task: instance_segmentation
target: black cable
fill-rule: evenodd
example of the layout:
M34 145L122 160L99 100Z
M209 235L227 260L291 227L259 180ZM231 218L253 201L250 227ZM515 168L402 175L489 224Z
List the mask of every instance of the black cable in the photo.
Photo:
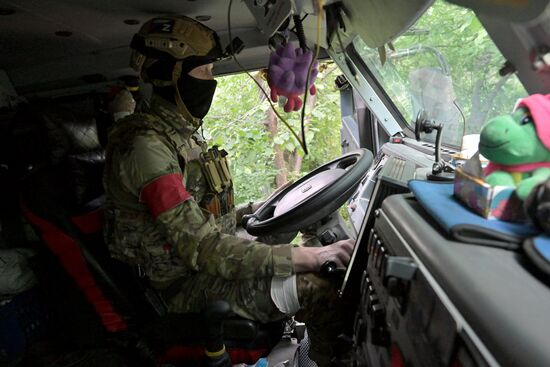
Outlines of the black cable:
M231 54L234 58L235 52L234 54L234 49L232 40L231 27L231 19L230 14L231 16L231 11L233 0L229 0L227 19L228 34L229 40L228 38Z
M455 99L453 102L454 105L458 110L462 118L463 126L463 132L462 136L466 135L466 121L465 116L462 110L458 104L457 103ZM461 143L462 145L462 142Z
M308 154L307 145L305 134L305 111L308 93L309 87L309 82L312 66L315 60L314 61L312 57L312 62L309 67L306 80L303 105L301 111L301 138L304 145L304 152L306 155ZM304 52L307 50L307 46L305 36L304 28L299 15L295 14L293 18L300 47Z
M231 26L231 11L233 0L230 0L229 2L227 14L228 34L230 42L231 56L236 64L251 78L261 91L265 97L274 113L284 125L288 128L291 133L296 139L304 151L307 156L307 148L305 144L305 141L301 141L299 136L290 125L280 114L275 108L271 102L269 96L260 83L253 77L250 74L238 60L234 52L233 45L231 41L232 37ZM313 63L313 59L310 65L310 70Z
M342 40L338 29L336 32L336 33L339 44L342 52L344 56L344 60L351 73L354 77L357 77L357 72L354 66L344 51L345 51Z
M301 23L303 23L303 21L307 18L309 14L307 12L300 20ZM292 32L297 35L296 30L296 28L294 27L292 28L290 28L289 31Z
M299 43L301 49L305 52L307 49L307 47L305 33L302 22L302 20L298 14L296 14L292 16L294 23L295 27L295 32L297 36Z

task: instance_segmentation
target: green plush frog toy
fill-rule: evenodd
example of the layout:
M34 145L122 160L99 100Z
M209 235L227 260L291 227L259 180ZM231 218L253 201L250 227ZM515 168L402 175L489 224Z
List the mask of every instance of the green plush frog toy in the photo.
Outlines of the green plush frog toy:
M493 118L483 127L480 135L479 152L491 162L484 170L485 181L491 185L515 186L518 197L523 200L528 196L534 186L550 178L550 95L535 94L521 100L513 113Z

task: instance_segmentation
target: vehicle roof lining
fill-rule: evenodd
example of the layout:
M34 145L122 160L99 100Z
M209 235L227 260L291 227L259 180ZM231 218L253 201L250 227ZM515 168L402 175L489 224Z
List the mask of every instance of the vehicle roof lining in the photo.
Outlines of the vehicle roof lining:
M31 90L40 84L44 88L61 84L65 81L92 74L100 74L108 78L123 73L134 73L127 67L130 53L128 46L131 38L145 21L155 16L166 14L184 14L193 18L208 15L212 19L202 22L217 31L224 46L228 44L227 27L228 0L211 0L207 2L174 0L164 0L160 2L152 2L148 0L96 0L92 2L84 0L0 0L0 8L16 11L10 15L0 15L0 47L3 53L0 63L0 68L6 71L12 83L19 93ZM262 67L257 60L264 59L266 64L268 59L267 37L256 29L256 21L242 0L233 3L231 15L233 37L239 36L247 46L238 59L246 66ZM224 74L238 71L237 67L231 67L232 62L220 63L219 72ZM138 20L140 24L128 25L123 22L128 19ZM55 34L60 32L73 32L67 38ZM48 70L47 76L43 70Z
M184 14L193 18L206 15L211 17L205 24L218 32L224 48L228 44L227 25L227 13L229 2L225 0L196 1L192 0L96 0L92 2L88 0L0 0L0 48L3 52L0 61L0 70L5 71L14 88L21 94L57 88L63 88L115 78L121 75L134 73L128 66L130 51L128 45L132 36L147 19L165 14ZM535 83L537 77L529 68L529 47L544 41L549 32L543 25L548 19L550 0L533 0L521 15L521 20L545 8L542 16L523 25L495 19L502 9L496 6L488 7L488 0L478 3L468 0L449 0L461 5L470 6L480 13L485 26L505 56L517 64L520 77L530 91L541 91L547 89L546 81ZM246 47L238 58L246 69L257 69L267 66L269 50L267 46L268 37L258 30L256 20L243 1L234 1L231 16L233 28L231 35L241 37ZM214 70L218 76L242 71L231 59L219 63ZM513 33L529 34L528 43L518 50L518 41L513 45L502 36ZM359 4L363 0L344 0L344 5ZM140 24L131 25L125 24L126 19L138 20ZM72 32L67 38L55 34L59 31ZM432 0L415 0L419 4ZM531 32L536 23L539 30ZM494 9L491 15L482 13ZM517 32L518 27L522 28L522 32Z

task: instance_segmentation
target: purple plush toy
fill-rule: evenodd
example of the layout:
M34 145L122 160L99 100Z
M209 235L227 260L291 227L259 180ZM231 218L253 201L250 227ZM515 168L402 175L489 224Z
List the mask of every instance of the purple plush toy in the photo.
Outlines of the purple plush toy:
M271 54L268 72L268 83L271 89L271 98L275 103L280 95L287 97L287 101L284 107L284 112L298 111L302 106L302 101L299 96L304 93L308 69L313 57L311 49L305 52L300 48L295 49L290 42L284 46L279 47L276 51ZM314 84L315 79L318 73L318 62L314 61L309 80L309 91L313 96L316 91Z

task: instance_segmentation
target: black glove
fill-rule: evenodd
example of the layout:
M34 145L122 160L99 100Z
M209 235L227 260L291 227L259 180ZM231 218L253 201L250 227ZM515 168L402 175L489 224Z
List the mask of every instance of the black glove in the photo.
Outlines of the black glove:
M524 209L528 216L533 222L537 226L547 233L550 233L550 180L539 184L532 189L531 192L524 202Z

